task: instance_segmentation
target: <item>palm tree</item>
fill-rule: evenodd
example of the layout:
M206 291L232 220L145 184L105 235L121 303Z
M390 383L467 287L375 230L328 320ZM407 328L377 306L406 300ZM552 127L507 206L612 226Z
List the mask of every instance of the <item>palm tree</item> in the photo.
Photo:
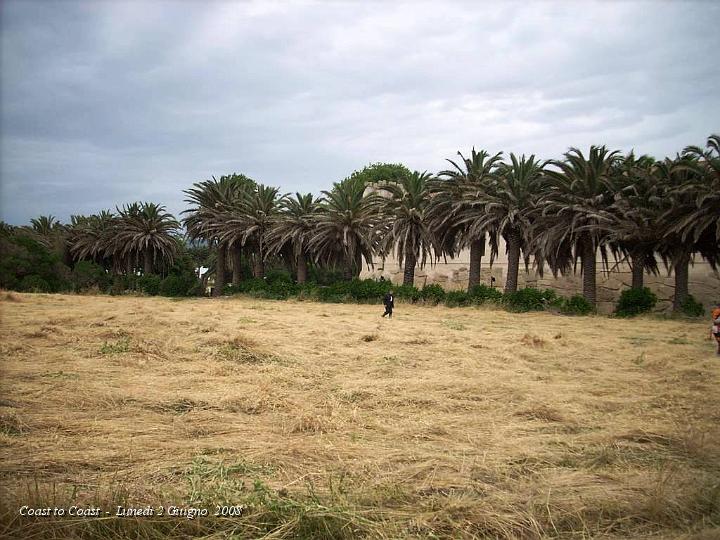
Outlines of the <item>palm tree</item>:
M115 239L118 245L122 246L120 252L124 257L131 252L142 256L144 264L144 275L150 275L157 266L158 259L162 264L172 264L177 250L176 235L180 226L173 216L165 211L165 207L154 203L138 203L139 212L133 205L126 205L122 209L118 209L119 219L116 226Z
M645 271L656 275L659 271L655 255L663 234L658 227L658 221L663 210L663 202L665 197L666 185L658 175L658 165L652 157L645 155L636 157L632 151L619 165L619 170L616 176L615 195L611 210L614 219L607 227L609 244L616 258L629 259L632 275L631 288L638 289L643 288Z
M699 205L710 203L707 209L712 212L712 198L703 197L708 193L703 191L703 179L706 173L705 165L690 152L673 160L668 158L657 166L659 178L667 185L663 202L664 211L658 221L658 226L663 235L659 250L666 266L674 272L675 280L675 290L673 298L673 311L680 312L689 294L689 267L697 253L715 269L720 263L720 244L716 236L715 221L706 221L703 213L696 214ZM688 216L697 216L699 221L688 220Z
M213 293L216 297L221 295L225 285L225 279L227 243L219 241L219 234L222 223L222 216L236 205L243 192L255 185L253 181L242 175L233 174L220 177L219 181L214 177L210 180L195 183L192 188L184 191L187 196L185 201L193 206L182 213L187 215L183 220L190 240L201 240L216 248L215 269L215 285ZM232 255L233 263L233 283L238 285L240 277L240 267L241 245L237 244L233 249Z
M248 246L252 249L253 263L253 277L260 278L264 276L264 263L266 256L265 237L279 210L279 204L283 197L278 197L278 188L259 184L251 191L240 191L240 195L234 205L226 211L216 213L216 219L218 223L218 237L219 241L229 246L239 245L244 247Z
M68 246L72 257L77 261L89 259L100 264L107 269L119 270L119 265L121 258L117 256L117 250L114 245L114 235L117 225L117 217L110 211L104 210L97 214L86 216L72 215L69 230ZM127 258L126 267L130 274L132 266L131 259Z
M414 285L415 266L419 262L421 268L425 265L427 258L436 247L436 241L427 216L427 211L430 201L429 183L433 177L428 173L415 171L410 176L403 176L392 182L386 182L379 185L380 189L388 193L390 197L384 200L384 211L391 220L391 224L389 229L382 239L381 250L385 254L395 251L399 264L404 266L403 285Z
M491 180L495 170L501 161L502 152L492 156L483 150L477 153L473 147L469 158L464 157L459 151L458 154L462 160L461 165L450 159L447 160L454 168L439 172L439 180L431 185L432 200L428 214L431 223L442 249L443 254L452 256L464 248L470 247L470 261L468 291L480 282L481 259L484 254L487 231L475 228L471 232L468 227L460 223L459 213L464 206L456 204L462 197L462 193L468 189L481 187Z
M686 147L682 154L690 160L685 162L689 166L693 167L696 174L690 176L687 183L677 188L677 193L688 196L690 203L686 209L685 216L670 227L671 232L680 234L683 241L691 238L695 241L699 240L703 234L709 232L720 244L720 135L711 135L707 141L707 151L695 146Z
M62 225L52 214L47 216L40 216L37 218L31 219L31 226L34 232L40 236L46 239L50 237L56 233L58 229L62 227Z
M287 197L279 202L280 212L276 218L266 236L266 247L268 255L276 255L283 252L289 252L297 269L297 283L306 283L308 272L308 260L309 254L308 243L314 228L314 220L323 200L315 197L311 193L304 194L296 193L294 197Z
M533 222L538 198L544 183L544 163L538 161L533 154L527 159L524 154L519 158L511 152L510 163L499 165L491 180L480 186L465 186L461 198L456 204L458 209L459 223L467 228L472 236L487 230L494 237L491 243L497 246L499 237L504 238L508 257L508 265L505 292L513 292L517 290L520 257L523 252L527 270L529 262L529 249Z
M26 228L32 238L51 250L56 254L67 264L72 264L72 258L69 252L67 241L68 235L68 228L51 215L31 219L31 226Z
M371 192L366 193L366 186L361 180L347 179L334 184L333 190L323 192L324 200L314 221L315 227L308 242L308 249L315 254L317 260L325 264L334 265L339 264L343 265L346 279L350 279L361 271L363 257L368 265L373 265L372 255L379 247L379 242L384 224L384 219L380 212L382 199L377 193Z
M577 148L570 148L561 162L556 160L548 162L557 169L547 169L548 186L539 199L538 205L542 210L535 224L534 244L539 250L540 269L546 260L554 272L567 273L579 257L581 264L581 271L583 278L583 295L592 305L596 305L596 255L599 248L603 261L607 267L607 253L604 245L607 238L607 224L612 223L612 216L609 209L614 197L613 186L618 169L618 163L622 158L618 151L611 152L604 147L591 146L587 158Z

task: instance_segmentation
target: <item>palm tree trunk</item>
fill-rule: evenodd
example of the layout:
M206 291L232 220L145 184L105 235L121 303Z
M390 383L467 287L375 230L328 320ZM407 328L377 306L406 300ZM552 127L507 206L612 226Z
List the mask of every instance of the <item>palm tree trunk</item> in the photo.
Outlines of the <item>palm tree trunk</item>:
M594 243L590 238L586 238L583 243L582 250L581 259L583 278L583 295L586 300L594 306L596 305L596 251Z
M253 263L253 276L256 278L264 278L264 262L260 253L255 256Z
M298 256L297 263L297 283L302 284L306 283L308 270L307 265L307 259L304 251Z
M519 266L521 247L520 234L516 231L511 231L507 238L508 256L508 262L506 282L504 292L507 293L517 291Z
M407 253L405 259L404 274L403 281L403 285L414 286L414 278L416 261L416 257L414 253Z
M680 312L683 304L687 298L689 293L689 269L690 253L683 253L674 268L675 278L675 293L673 299L673 312Z
M355 278L359 278L362 271L362 254L360 250L356 251L354 267L353 269L354 271L353 277Z
M151 275L153 268L152 251L149 247L144 250L144 275Z
M222 295L225 284L225 269L226 265L225 261L226 257L226 246L223 244L218 244L217 249L215 282L212 295L218 297Z
M639 251L635 251L631 257L632 275L632 281L631 288L636 289L642 289L644 284L644 273L643 254Z
M345 262L344 260L343 273L343 278L348 281L352 280L355 274L355 268L356 257L354 261L348 253Z
M481 239L473 241L470 246L470 262L468 286L468 292L476 285L480 284L481 258L484 253L485 241L484 234Z
M126 272L128 276L132 275L134 273L133 271L133 267L132 260L129 255L126 261Z
M232 285L236 287L240 285L241 277L241 263L242 247L239 243L234 243L232 250L232 262L233 268Z

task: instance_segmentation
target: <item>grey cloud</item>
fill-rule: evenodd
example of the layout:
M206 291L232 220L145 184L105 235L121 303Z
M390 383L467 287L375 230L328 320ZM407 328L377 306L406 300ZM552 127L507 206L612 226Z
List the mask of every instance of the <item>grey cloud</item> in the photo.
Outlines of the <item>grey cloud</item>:
M719 44L720 8L711 3L467 3L251 2L52 2L8 0L2 4L2 48L0 114L0 215L5 220L19 224L38 214L52 213L66 220L71 213L91 212L133 200L153 198L176 213L184 208L182 191L194 181L237 170L287 191L319 191L371 161L402 161L412 168L436 171L445 167L445 159L472 146L557 157L571 145L583 148L593 143L665 156L720 130L720 71L711 63Z

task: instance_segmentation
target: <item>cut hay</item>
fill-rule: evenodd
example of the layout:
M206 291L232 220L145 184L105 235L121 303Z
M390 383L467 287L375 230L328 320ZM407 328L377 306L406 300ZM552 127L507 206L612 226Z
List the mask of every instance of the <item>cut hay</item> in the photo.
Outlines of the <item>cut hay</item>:
M2 293L0 405L0 535L11 538L440 538L445 539L712 538L720 522L720 410L714 397L720 384L720 368L705 324L687 320L571 318L544 313L514 314L492 309L398 306L392 321L380 327L376 306L265 302L254 299L189 299L179 303L162 298L20 295L16 303ZM20 518L17 510L24 504L68 507L73 504L115 506L194 505L214 510L214 504L243 505L244 514L232 517L53 520Z

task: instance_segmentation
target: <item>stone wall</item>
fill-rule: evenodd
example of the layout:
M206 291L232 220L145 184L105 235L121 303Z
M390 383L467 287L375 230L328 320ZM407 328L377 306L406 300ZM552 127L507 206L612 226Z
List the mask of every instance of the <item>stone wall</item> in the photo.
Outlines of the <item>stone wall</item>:
M469 252L465 251L454 259L416 269L415 278L415 286L420 288L427 284L437 283L447 290L466 289L468 280ZM612 268L609 274L602 272L602 268L598 264L597 287L598 310L604 314L612 311L621 291L631 285L631 273L628 265L622 264ZM690 267L689 278L689 289L691 294L707 308L720 300L720 275L713 271L707 263L698 260ZM555 289L560 294L566 296L582 293L582 281L579 272L579 264L577 274L554 277L548 269L541 278L532 268L526 273L522 260L518 281L521 288L526 286ZM660 264L661 272L659 276L645 275L645 285L653 290L658 296L658 311L670 310L674 289L674 279ZM504 253L504 246L500 246L501 256L490 265L488 256L483 257L481 268L481 283L491 286L491 277L495 277L495 288L504 289L507 266L507 259ZM395 283L402 284L403 272L395 260L387 260L376 264L374 268L364 270L360 277L379 278L381 275Z

